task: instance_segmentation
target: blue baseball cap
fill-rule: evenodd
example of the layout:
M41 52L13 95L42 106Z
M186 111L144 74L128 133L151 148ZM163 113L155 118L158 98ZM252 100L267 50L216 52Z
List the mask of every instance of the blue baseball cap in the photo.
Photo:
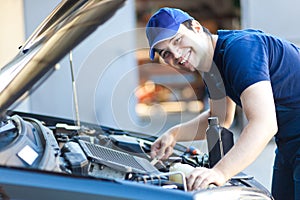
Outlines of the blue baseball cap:
M169 39L173 37L177 32L179 28L180 24L188 20L195 19L192 17L187 13L179 9L165 7L160 9L155 13L152 16L149 20L146 26L146 33L148 40L150 48L149 55L151 60L153 60L155 55L155 51L154 46L158 43L167 39Z

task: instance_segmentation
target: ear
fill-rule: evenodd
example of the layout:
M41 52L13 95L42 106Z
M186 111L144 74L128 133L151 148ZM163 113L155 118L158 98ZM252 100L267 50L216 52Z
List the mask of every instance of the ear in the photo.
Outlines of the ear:
M192 28L193 28L195 32L199 33L203 31L203 29L201 25L197 20L193 20L192 23Z

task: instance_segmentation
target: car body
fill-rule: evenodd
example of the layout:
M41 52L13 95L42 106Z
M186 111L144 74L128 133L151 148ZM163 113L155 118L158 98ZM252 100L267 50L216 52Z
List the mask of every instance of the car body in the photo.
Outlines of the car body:
M53 66L69 52L121 8L125 0L70 0L61 2L37 29L21 48L19 53L14 59L1 69L0 76L1 83L0 94L0 199L40 199L90 199L189 199L272 199L271 193L251 176L241 173L231 179L222 187L213 186L207 189L195 191L187 191L184 172L170 170L176 163L183 166L202 167L208 167L207 154L200 152L191 154L186 147L179 144L175 146L173 155L166 161L159 162L153 166L149 154L151 145L156 138L143 133L136 132L83 122L77 123L73 120L30 113L17 112L9 109L18 103L22 95L31 93L53 70ZM132 157L144 163L144 168L131 163L127 163ZM110 157L110 153L120 157ZM100 149L106 152L100 155ZM88 26L79 26L84 23Z

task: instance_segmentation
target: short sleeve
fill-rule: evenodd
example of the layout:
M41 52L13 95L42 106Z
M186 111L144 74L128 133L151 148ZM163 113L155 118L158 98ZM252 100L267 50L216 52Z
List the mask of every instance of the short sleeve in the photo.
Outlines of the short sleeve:
M269 68L268 64L269 60L266 46L262 38L257 35L253 34L248 34L231 41L226 47L224 51L224 55L223 59L224 63L224 73L227 78L231 88L235 92L237 96L240 96L244 90L248 87L253 84L261 81L270 80L269 72Z

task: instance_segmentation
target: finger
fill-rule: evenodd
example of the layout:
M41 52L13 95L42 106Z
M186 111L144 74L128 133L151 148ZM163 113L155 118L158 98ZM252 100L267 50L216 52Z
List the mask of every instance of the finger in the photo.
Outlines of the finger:
M211 183L212 184L214 183L208 178L204 178L206 179L202 179L200 185L197 187L203 189L207 189Z
M198 175L199 180L197 180L195 186L194 184L193 189L206 189L210 186L209 185L214 183L214 180L209 171L206 171L202 173L200 179Z
M157 153L156 158L160 160L160 159L164 159L165 153L165 148L161 148Z
M150 154L151 158L153 158L157 157L157 155L160 149L161 145L161 139L159 139L155 141L151 146L151 150Z
M195 172L192 172L190 176L188 177L187 178L187 187L189 191L192 191L193 189L194 182L196 181L197 177L195 174Z
M192 187L191 185L191 190L195 190L199 189L202 183L202 178L199 176L198 176L193 183Z
M157 139L156 142L155 140L151 146L151 151L154 151L160 148L161 144L161 139Z
M151 151L150 154L151 158L153 159L157 157L156 155L157 155L156 151Z
M197 168L192 172L188 178L188 186L189 190L193 190L198 189L201 185L202 183L208 175L207 170L207 169L199 167L200 168Z
M170 146L166 148L165 150L164 157L163 155L162 159L167 159L173 152L173 147L170 147Z
M160 141L160 145L158 150L157 153L156 157L159 159L160 159L167 157L165 156L167 151L169 150L166 150L170 147L169 146L167 142L168 141L166 141L162 139Z

